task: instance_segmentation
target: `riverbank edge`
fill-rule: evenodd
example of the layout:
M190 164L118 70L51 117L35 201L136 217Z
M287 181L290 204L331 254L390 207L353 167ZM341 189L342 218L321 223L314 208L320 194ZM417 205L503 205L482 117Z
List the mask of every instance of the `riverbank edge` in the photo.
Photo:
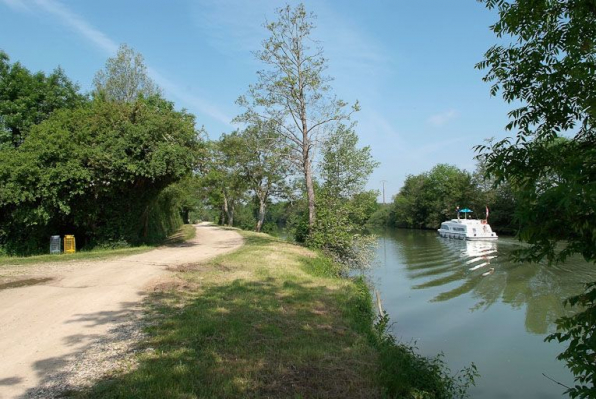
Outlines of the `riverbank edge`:
M139 347L135 369L121 370L87 390L69 394L76 397L128 398L143 397L424 397L426 392L436 398L468 387L449 375L440 357L429 359L416 354L414 348L397 343L388 332L389 319L376 317L369 285L364 278L340 278L341 268L323 255L264 234L240 231L246 244L234 252L205 263L178 268L171 284L158 288L148 299L146 321L148 337Z

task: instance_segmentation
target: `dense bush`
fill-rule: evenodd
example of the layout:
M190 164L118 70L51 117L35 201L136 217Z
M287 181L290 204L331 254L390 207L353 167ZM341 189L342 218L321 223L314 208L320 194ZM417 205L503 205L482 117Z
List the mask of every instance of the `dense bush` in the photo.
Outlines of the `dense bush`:
M173 193L162 193L168 186L190 173L197 161L199 144L194 127L194 118L187 113L174 111L172 104L158 97L146 99L140 98L133 103L117 103L97 99L85 106L72 110L57 111L47 120L33 127L20 147L0 150L0 241L10 253L32 253L46 248L49 236L55 234L76 234L78 244L95 245L102 242L125 242L133 244L152 241L166 234L179 222L180 216L172 212Z
M318 211L315 225L311 232L306 238L306 244L310 247L320 249L336 262L351 270L361 270L369 267L374 257L373 251L376 246L376 236L362 234L363 224L362 220L367 220L377 207L365 207L360 197L356 196L350 200L335 197L323 188L317 195L317 207Z

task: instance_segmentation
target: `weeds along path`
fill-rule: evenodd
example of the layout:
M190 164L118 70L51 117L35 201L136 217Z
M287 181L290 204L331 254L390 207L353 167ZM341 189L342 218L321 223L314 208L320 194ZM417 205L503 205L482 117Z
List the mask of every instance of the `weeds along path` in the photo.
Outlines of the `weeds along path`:
M55 392L73 387L94 379L98 373L106 374L141 334L138 324L141 311L141 302L147 292L158 284L168 284L171 279L169 269L206 260L240 247L244 241L237 232L218 228L208 224L198 224L195 239L170 247L161 247L145 253L111 260L71 262L65 264L35 265L24 268L27 279L38 284L0 290L0 398L52 397Z

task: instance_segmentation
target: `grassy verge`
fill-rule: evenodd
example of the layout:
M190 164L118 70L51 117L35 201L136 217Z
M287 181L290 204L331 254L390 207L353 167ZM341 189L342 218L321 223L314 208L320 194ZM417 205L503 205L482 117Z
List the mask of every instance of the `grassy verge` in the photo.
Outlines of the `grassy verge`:
M110 249L95 249L88 251L85 250L70 254L65 253L50 255L51 254L22 257L8 256L0 256L0 266L7 265L26 265L44 263L51 263L67 261L88 260L95 260L106 259L114 257L125 256L146 252L155 248L152 246L141 246L137 247ZM174 245L179 244L194 237L196 233L194 226L190 225L183 225L180 229L165 240L163 245Z
M166 245L176 245L192 239L196 237L196 228L192 225L188 224L186 225L182 225L180 229L166 239L163 244Z
M70 393L77 398L208 398L215 397L312 398L445 397L438 395L424 396L423 386L428 375L440 375L441 369L433 369L433 364L413 353L410 348L395 345L382 324L375 326L370 293L364 281L336 278L338 268L327 259L303 248L285 243L263 234L244 233L245 245L237 251L203 264L185 265L178 270L177 284L153 295L149 301L149 337L138 353L138 366L133 370L125 370L83 392ZM418 379L415 386L410 383L408 378ZM410 367L406 374L401 367Z
M333 277L333 267L328 261L302 248L290 245L261 234L243 233L247 244L237 251L205 264L187 265L179 273L181 281L177 288L153 295L150 318L154 318L149 340L143 346L150 349L139 356L139 368L98 384L90 391L76 394L81 397L120 398L273 397L324 397L335 398L380 396L375 375L377 371L377 353L360 330L370 326L369 306L362 301L362 292L350 281ZM358 313L364 309L364 318Z
M82 251L71 254L61 253L63 254L45 255L39 255L23 257L9 256L0 257L0 266L7 265L25 265L45 263L51 263L67 261L105 259L113 257L130 255L145 252L154 248L153 247L145 246L137 247L111 249L98 249L87 251Z

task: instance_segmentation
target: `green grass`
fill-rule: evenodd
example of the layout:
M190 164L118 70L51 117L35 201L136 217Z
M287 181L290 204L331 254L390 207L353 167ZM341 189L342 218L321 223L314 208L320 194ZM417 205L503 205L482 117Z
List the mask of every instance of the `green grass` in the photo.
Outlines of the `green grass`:
M5 256L0 256L0 267L6 265L27 265L43 263L49 263L73 261L86 260L98 260L116 257L132 255L146 252L155 248L154 246L143 246L112 249L95 249L87 251L80 251L70 254L65 253L29 256L25 257ZM161 245L176 245L193 238L196 234L196 230L193 225L183 225L181 228L165 240Z
M119 371L84 391L67 393L76 398L380 398L443 398L462 397L476 375L473 366L452 378L442 357L428 358L420 356L413 347L397 343L388 330L389 318L377 319L373 311L371 294L365 280L338 278L338 267L321 255L263 234L241 232L246 244L236 251L207 262L181 267L176 277L147 300L148 339L140 344L137 368Z
M165 245L176 245L195 238L196 234L196 229L192 224L181 225L180 229L166 239L163 243Z
M142 346L153 349L139 356L139 367L97 384L90 390L73 394L79 397L116 398L206 398L214 397L313 398L379 397L381 391L377 383L378 355L365 332L371 329L372 315L368 290L351 281L334 277L330 262L305 249L285 243L263 234L243 233L246 243L241 249L205 264L197 264L179 273L183 282L178 288L155 294L151 299L149 339Z
M26 265L44 263L50 263L82 260L103 259L120 256L125 256L145 252L155 248L154 247L146 246L139 246L141 247L136 247L112 249L99 249L88 251L81 251L70 254L64 253L60 254L46 255L39 255L23 257L4 256L0 258L0 266L7 265Z

